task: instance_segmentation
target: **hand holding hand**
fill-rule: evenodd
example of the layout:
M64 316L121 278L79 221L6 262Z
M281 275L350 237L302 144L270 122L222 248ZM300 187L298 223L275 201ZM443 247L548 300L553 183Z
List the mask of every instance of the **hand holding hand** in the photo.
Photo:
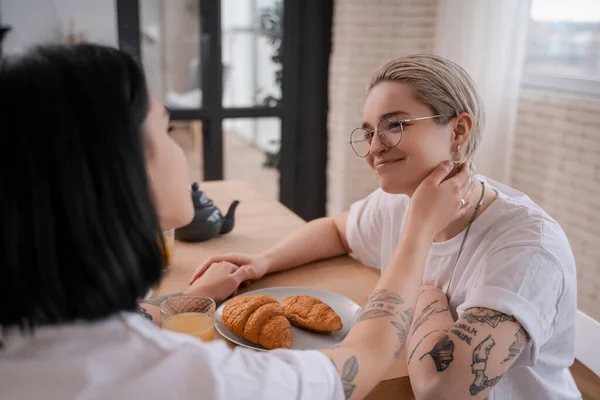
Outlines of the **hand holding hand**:
M237 291L240 284L244 281L252 278L251 266L240 267L229 262L222 261L210 265L199 278L195 279L189 288L183 292L187 294L193 294L204 295L210 297L218 303L226 299Z
M231 253L232 254L227 254L211 257L198 266L193 275L190 281L190 285L192 284L204 274L211 265L221 263L228 263L233 264L239 267L248 266L250 267L247 281L256 280L265 275L268 271L268 264L266 259L260 256Z

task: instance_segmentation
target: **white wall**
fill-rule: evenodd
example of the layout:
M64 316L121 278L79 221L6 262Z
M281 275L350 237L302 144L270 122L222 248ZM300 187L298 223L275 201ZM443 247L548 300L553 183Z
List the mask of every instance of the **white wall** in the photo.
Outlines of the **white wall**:
M22 52L32 45L50 42L59 42L64 35L68 34L71 21L73 21L75 30L85 33L88 41L115 46L118 44L116 8L115 0L0 0L0 14L3 24L12 26L13 30L7 35L3 45L3 53L8 54Z
M524 87L520 96L511 169L511 186L526 193L547 212L558 221L568 237L577 265L578 291L578 308L594 319L600 322L600 214L598 210L600 206L600 98L586 97L571 93Z
M374 71L391 58L411 53L432 52L435 40L438 0L378 0L376 7L372 2L364 0L344 0L335 2L333 32L333 45L330 63L329 80L328 148L327 213L333 215L348 209L353 202L363 198L379 186L376 176L364 160L357 157L353 152L349 144L349 137L352 130L361 124L362 107L365 95L364 89Z

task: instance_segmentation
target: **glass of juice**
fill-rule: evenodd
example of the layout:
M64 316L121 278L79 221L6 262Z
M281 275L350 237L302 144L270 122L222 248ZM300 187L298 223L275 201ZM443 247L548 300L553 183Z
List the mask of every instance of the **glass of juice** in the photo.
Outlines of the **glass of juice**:
M175 229L171 229L163 232L163 238L165 257L166 263L162 269L167 270L171 267L172 261L173 253L175 237Z
M214 300L206 296L181 294L173 296L161 303L160 309L162 325L163 329L186 334L194 336L204 341L211 341L214 336L214 317L216 308L216 304Z

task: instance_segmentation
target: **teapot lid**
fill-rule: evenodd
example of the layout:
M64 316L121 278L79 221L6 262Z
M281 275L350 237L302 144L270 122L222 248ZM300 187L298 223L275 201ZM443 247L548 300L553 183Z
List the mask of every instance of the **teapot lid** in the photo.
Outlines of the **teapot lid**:
M191 194L194 207L197 208L201 208L205 207L210 206L212 205L212 201L206 197L206 196L204 192L199 190L199 185L197 182L193 182L191 186L192 190Z

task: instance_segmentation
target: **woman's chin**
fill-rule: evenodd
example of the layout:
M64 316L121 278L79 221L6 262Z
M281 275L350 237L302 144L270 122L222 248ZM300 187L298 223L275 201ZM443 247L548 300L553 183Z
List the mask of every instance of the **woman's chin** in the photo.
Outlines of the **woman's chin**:
M383 191L390 194L402 194L410 196L412 195L416 188L408 184L403 182L399 182L396 180L388 179L388 177L380 176L379 181L380 186Z

